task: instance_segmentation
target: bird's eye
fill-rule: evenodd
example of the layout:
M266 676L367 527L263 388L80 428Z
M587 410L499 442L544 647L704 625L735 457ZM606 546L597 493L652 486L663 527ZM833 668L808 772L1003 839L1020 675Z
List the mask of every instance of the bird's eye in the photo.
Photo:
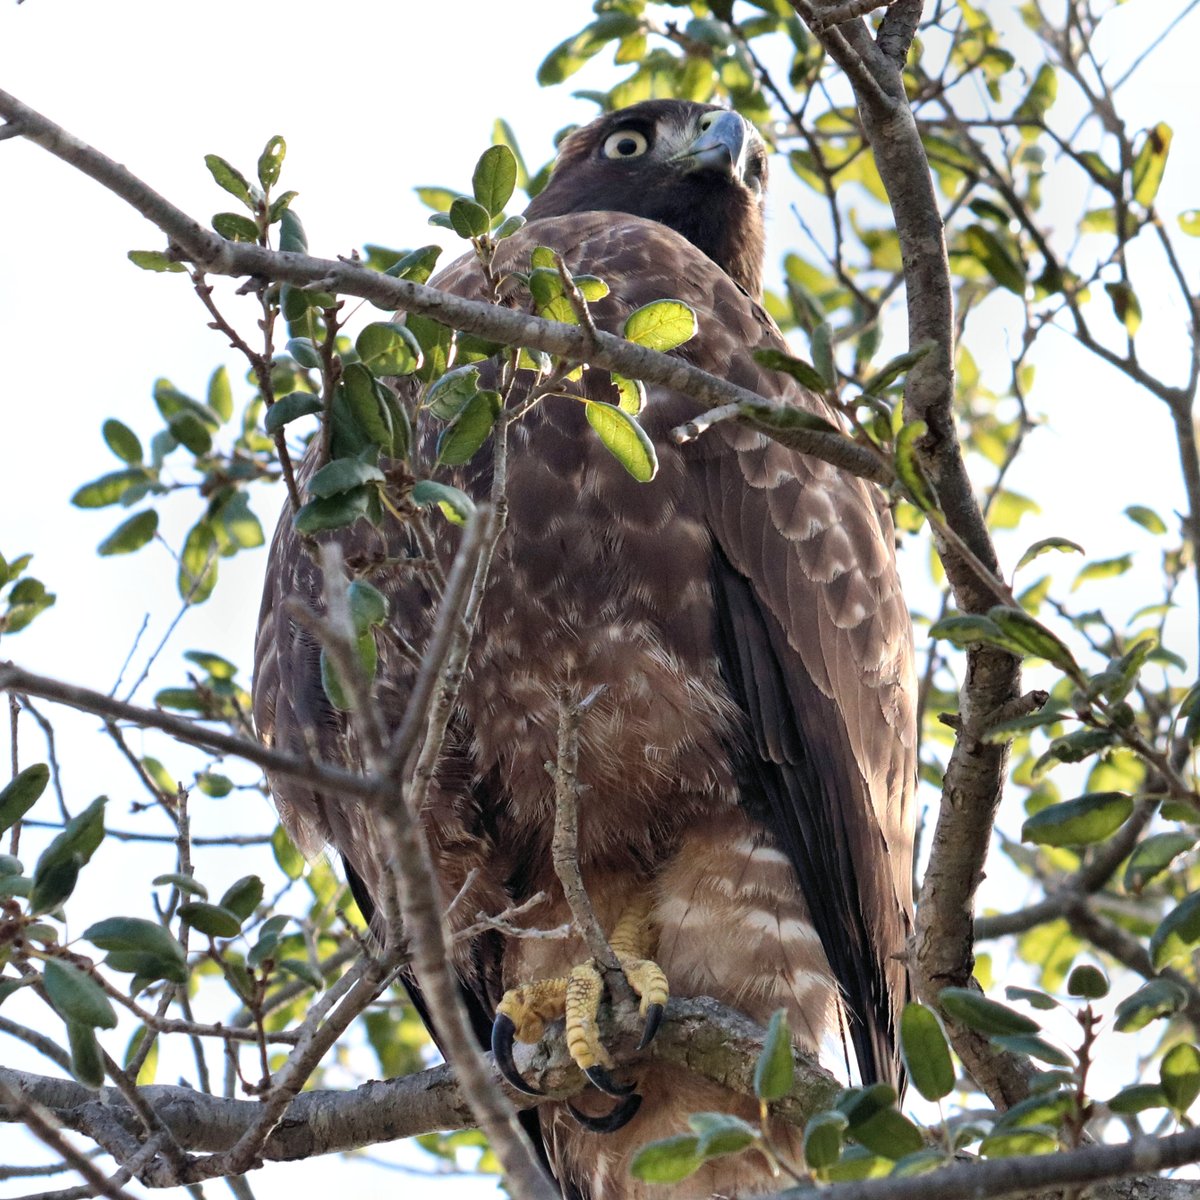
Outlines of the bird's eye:
M638 157L644 154L648 148L647 138L639 131L627 129L612 133L606 139L603 145L604 157L612 159L629 159Z
M708 129L719 114L717 111L712 111L703 115L698 122L698 128L702 133Z

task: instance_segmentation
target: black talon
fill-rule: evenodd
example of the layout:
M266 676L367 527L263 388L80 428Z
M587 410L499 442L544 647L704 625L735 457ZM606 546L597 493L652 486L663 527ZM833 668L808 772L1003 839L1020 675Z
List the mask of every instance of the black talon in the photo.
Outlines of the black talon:
M612 1097L619 1098L627 1097L633 1093L635 1087L634 1083L624 1084L619 1084L603 1066L594 1066L584 1070L584 1074L595 1087L602 1092Z
M529 1095L544 1095L542 1091L526 1081L516 1069L513 1057L515 1025L511 1018L502 1013L497 1013L494 1019L491 1036L491 1047L496 1066L502 1077L516 1090Z
M582 1128L590 1132L604 1134L616 1132L629 1123L639 1110L643 1097L635 1092L625 1098L608 1113L597 1117L593 1117L578 1110L574 1105L568 1104L569 1111Z
M637 1047L638 1051L644 1050L655 1037L661 1024L665 1009L662 1004L651 1004L647 1010L642 1037Z

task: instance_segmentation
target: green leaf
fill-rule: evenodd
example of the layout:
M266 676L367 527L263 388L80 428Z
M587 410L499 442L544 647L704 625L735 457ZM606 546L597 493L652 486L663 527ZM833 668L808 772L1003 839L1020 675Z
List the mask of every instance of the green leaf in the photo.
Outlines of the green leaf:
M1059 1145L1057 1137L1043 1131L1034 1129L1015 1129L985 1137L980 1146L980 1153L986 1158L1003 1158L1039 1154L1051 1154L1058 1151Z
M350 615L355 631L361 635L373 628L384 624L388 619L389 603L385 595L372 585L362 580L355 580L349 585L348 596Z
M296 391L289 394L278 400L267 410L264 421L264 427L267 434L273 435L281 430L287 424L303 416L319 413L323 409L320 397L312 393Z
M1173 961L1190 957L1191 949L1200 939L1200 891L1191 894L1167 914L1152 934L1149 947L1153 964L1158 971Z
M100 796L68 822L62 831L55 837L42 853L35 868L34 875L35 886L41 873L55 866L68 863L85 866L104 839L104 811L108 797Z
M1089 964L1082 964L1073 968L1068 978L1067 987L1069 995L1090 1000L1102 999L1109 993L1109 983L1107 978L1099 968Z
M1135 1032L1145 1027L1152 1020L1172 1016L1183 1009L1187 1002L1187 992L1181 985L1169 979L1158 978L1148 981L1119 1003L1114 1010L1114 1028L1121 1032Z
M248 875L239 879L226 890L219 902L219 906L233 913L244 921L250 917L262 900L264 892L263 881L256 875Z
M50 776L49 766L44 763L37 763L23 769L0 791L0 833L4 833L22 819L44 791Z
M814 1171L823 1170L838 1162L841 1154L844 1133L848 1125L847 1117L838 1110L828 1110L815 1114L805 1125L803 1146L805 1163Z
M688 1118L689 1125L699 1138L697 1151L702 1158L707 1159L740 1152L756 1142L759 1137L759 1131L747 1122L731 1114L715 1112L692 1113Z
M322 499L313 500L303 505L293 518L294 527L298 532L308 535L349 525L360 518L367 516L370 506L370 490L364 487Z
M180 273L187 269L184 264L171 258L165 253L158 251L133 250L127 253L128 259L135 265L144 270L157 272Z
M1042 121L1046 113L1054 103L1057 95L1057 73L1050 64L1045 63L1039 68L1032 85L1014 114L1019 120Z
M340 711L353 711L356 707L353 694L344 684L327 652L322 649L319 665L323 688L330 702ZM355 648L363 680L368 685L374 680L378 663L378 652L373 634L368 631L356 639Z
M1072 585L1072 591L1076 590L1085 582L1117 577L1129 571L1133 564L1132 554L1124 554L1111 559L1095 561L1086 565L1077 575Z
M636 417L643 411L646 401L646 393L644 385L640 380L630 379L616 373L610 373L610 380L618 394L617 407L632 417Z
M587 402L586 407L587 420L611 454L639 482L648 482L654 478L658 469L657 453L649 437L639 423L623 409L603 403Z
M1077 671L1078 667L1070 650L1058 637L1022 609L999 605L988 610L987 616L1000 630L1003 637L1018 646L1024 654L1039 657L1068 672Z
M1007 985L1005 989L1006 997L1011 1000L1024 1001L1040 1011L1052 1011L1057 1008L1061 1007L1060 1003L1048 994L1038 989L1027 988L1022 986Z
M1158 1084L1136 1084L1123 1089L1106 1102L1106 1106L1115 1113L1122 1115L1134 1115L1150 1108L1168 1108L1169 1103L1163 1090Z
M662 352L668 351L688 341L696 334L698 327L696 314L688 305L676 300L658 300L635 310L625 319L621 336L634 343Z
M1031 1035L1004 1035L990 1038L993 1044L1012 1053L1031 1057L1054 1066L1072 1068L1076 1066L1075 1059L1068 1053L1039 1037Z
M303 873L305 863L303 857L292 842L283 824L277 826L271 837L271 844L273 855L277 864L288 879L297 880Z
M928 430L924 421L911 421L904 424L896 436L893 465L897 476L918 508L924 511L937 510L936 493L918 457L916 443Z
M232 680L237 673L236 665L224 657L208 651L190 650L185 652L183 656L186 660L199 666L215 680ZM174 790L173 784L170 790Z
M102 426L102 435L110 450L121 460L132 465L141 463L143 456L143 448L139 438L131 429L115 418L108 418Z
M497 392L485 389L478 391L467 402L452 421L442 432L438 440L437 462L442 465L460 465L469 461L487 440L503 406L501 395Z
M219 417L222 422L226 422L232 417L233 409L232 394L227 369L222 365L214 370L209 379L206 399L208 408Z
M317 990L324 989L324 980L319 969L309 961L295 958L284 958L278 963L281 969Z
M1019 296L1024 296L1026 282L1023 268L1003 240L984 226L976 224L968 227L964 234L968 251L981 263L997 284Z
M695 1135L681 1134L642 1147L634 1156L630 1164L630 1173L636 1178L644 1181L658 1183L672 1183L680 1181L695 1172L704 1161L698 1150L699 1140Z
M139 1087L152 1085L155 1081L158 1062L159 1044L157 1038L149 1046L137 1072L135 1082ZM123 1057L123 1068L127 1071L131 1069L149 1033L148 1027L142 1025L131 1037Z
M237 914L220 906L201 901L190 901L181 905L178 911L180 915L190 926L206 936L228 938L237 936L241 928L241 920Z
M272 225L280 221L283 216L299 193L293 189L281 194L272 200L268 212L268 224Z
M823 394L827 389L828 385L819 372L808 362L773 348L765 348L752 351L752 357L756 362L770 370L786 373L805 387L819 394Z
M885 1084L865 1089L846 1114L849 1122L849 1133L861 1145L873 1153L894 1161L921 1150L924 1146L924 1140L917 1126L895 1108L895 1091ZM891 1095L890 1103L882 1103L885 1092Z
M176 688L166 688L158 691L154 698L154 703L160 707L186 711L204 712L205 708L204 702L194 689ZM174 794L175 790L173 786L170 794Z
M224 159L214 154L205 155L205 163L217 184L222 188L243 202L248 209L254 211L254 203L249 184L245 177Z
M72 964L58 959L50 959L45 964L43 980L48 999L63 1018L90 1027L111 1029L117 1026L116 1013L100 985L85 972Z
M1179 213L1178 222L1181 230L1187 235L1193 237L1200 237L1200 209L1192 209Z
M289 340L286 344L285 349L300 367L311 370L320 370L323 364L320 352L311 338L307 337L296 337Z
M1138 204L1148 208L1153 204L1161 183L1173 135L1171 128L1165 123L1160 122L1147 131L1140 147L1135 153L1132 174L1133 195Z
M304 228L299 216L290 206L281 216L280 220L279 243L279 251L307 254L308 248L307 240Z
M171 886L178 889L182 894L194 895L201 899L207 899L208 893L206 888L192 876L175 872L158 875L152 881L152 886ZM119 921L124 918L115 918Z
M1018 561L1016 568L1018 570L1043 554L1052 551L1057 551L1065 553L1084 553L1083 548L1076 543L1068 539L1060 537L1049 537L1038 541L1029 546Z
M864 382L862 390L864 395L874 396L880 394L897 379L908 372L934 349L936 344L930 340L918 345L911 350L889 360L883 367Z
M180 596L190 605L199 605L208 599L216 585L218 574L218 548L215 535L209 523L202 519L196 523L188 533L180 557L177 584Z
M456 417L479 390L480 370L476 365L465 365L444 373L428 387L423 403L439 418L447 421Z
M409 280L423 284L432 274L441 251L441 247L435 244L430 244L418 248L404 255L390 266L384 273L392 277Z
M234 787L233 781L223 774L207 771L196 776L196 785L202 793L212 798L219 799L229 795Z
M934 639L944 639L961 648L980 643L996 643L1002 640L1001 630L989 618L979 615L960 615L944 618L936 623L929 629L929 638Z
M448 215L450 226L463 239L480 238L488 232L491 220L488 210L476 202L465 197L457 197L451 204Z
M105 1071L100 1049L93 1028L88 1025L68 1021L66 1025L71 1056L71 1072L81 1084L96 1090L103 1085L105 1078Z
M81 508L96 508L105 507L118 502L129 488L149 481L151 477L145 469L137 468L108 473L76 490L71 499L71 504Z
M1196 837L1190 834L1166 832L1149 836L1138 845L1127 862L1124 877L1124 886L1127 891L1139 893L1147 883L1167 869L1175 858L1192 850L1196 844Z
M496 229L493 234L494 240L499 241L511 236L520 230L526 223L526 218L518 213L506 218Z
M446 213L455 199L459 197L459 193L440 187L416 187L414 190L421 202L436 212Z
M954 1069L947 1041L935 1014L920 1003L910 1002L903 1010L900 1026L900 1048L911 1082L925 1099L935 1102L953 1091L955 1079Z
M1155 510L1146 506L1134 504L1125 508L1124 514L1130 519L1153 534L1160 535L1167 533L1167 525Z
M364 485L385 482L385 476L377 466L356 458L340 458L328 463L314 474L308 485L309 496L324 499L354 490Z
M824 384L823 391L831 389L836 385L837 373L833 352L832 326L826 321L822 321L811 330L810 345L814 366Z
M517 164L513 152L506 144L492 145L479 159L473 175L473 191L476 202L493 217L499 216L513 194L517 177ZM453 221L453 205L451 211Z
M214 215L211 222L214 229L224 238L229 241L253 244L258 242L259 234L258 227L254 221L240 214L234 213L222 212Z
M259 181L265 190L269 190L278 180L286 152L286 143L282 136L275 135L267 143L259 157L257 165L257 173Z
M475 503L460 489L432 480L421 480L414 486L411 496L413 503L419 507L437 504L445 516L455 524L463 524L475 511Z
M795 1062L786 1009L775 1010L770 1020L762 1048L755 1067L754 1086L756 1097L767 1103L781 1099L791 1090L794 1078Z
M340 389L340 398L345 404L345 412L353 422L357 431L367 442L390 452L394 437L392 413L386 401L386 388L362 363L350 363L344 368L343 379Z
M1065 802L1049 805L1027 819L1022 827L1020 840L1046 846L1070 846L1091 845L1105 840L1124 824L1133 811L1133 800L1127 793L1114 791L1091 793Z
M422 361L421 348L413 334L405 325L395 322L376 322L365 327L356 339L355 348L365 366L376 376L393 376L410 374L420 366Z
M1187 1112L1200 1094L1200 1049L1190 1043L1180 1043L1170 1049L1164 1057L1160 1069L1160 1079L1162 1090L1172 1109L1181 1114Z
M127 519L99 544L97 551L100 556L109 556L134 552L141 548L153 539L157 531L159 519L157 511L150 508Z
M1110 299L1115 316L1124 325L1129 338L1135 337L1142 321L1142 310L1136 294L1130 285L1124 282L1104 284L1104 289Z
M998 1002L989 999L973 989L949 987L943 989L938 995L939 1006L952 1019L969 1028L988 1035L1036 1034L1040 1032L1040 1027L1036 1021Z
M80 864L77 858L65 861L56 862L44 868L36 868L29 892L29 912L35 915L50 912L59 907L73 892L78 880Z

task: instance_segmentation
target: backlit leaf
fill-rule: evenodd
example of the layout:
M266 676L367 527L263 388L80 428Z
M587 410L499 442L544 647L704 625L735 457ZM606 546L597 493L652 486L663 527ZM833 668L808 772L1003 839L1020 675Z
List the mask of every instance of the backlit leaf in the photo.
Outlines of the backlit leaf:
M935 1014L931 1010L916 1002L910 1002L903 1010L900 1027L900 1049L912 1084L925 1099L935 1101L947 1095L953 1090L955 1079L954 1070L947 1041Z
M1101 792L1088 794L1065 802L1050 805L1027 819L1022 826L1021 840L1041 845L1058 846L1090 845L1107 839L1129 818L1133 810L1133 799L1124 792Z
M656 476L658 466L657 454L649 437L639 423L623 409L603 403L588 402L586 406L587 419L605 446L629 473L640 482L647 482Z
M141 548L153 539L157 531L159 518L156 510L150 509L134 515L120 525L99 544L96 552L102 556L131 553Z
M658 351L668 351L688 341L696 334L698 326L695 313L688 305L676 300L659 300L635 310L627 317L621 334L628 340Z

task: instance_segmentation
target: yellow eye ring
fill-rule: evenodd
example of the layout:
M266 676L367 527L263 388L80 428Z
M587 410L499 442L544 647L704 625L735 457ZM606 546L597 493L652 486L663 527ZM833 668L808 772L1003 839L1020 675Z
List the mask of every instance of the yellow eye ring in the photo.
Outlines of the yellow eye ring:
M647 139L640 131L629 129L615 131L607 137L603 145L603 154L608 159L630 159L638 157L646 153L649 144Z

